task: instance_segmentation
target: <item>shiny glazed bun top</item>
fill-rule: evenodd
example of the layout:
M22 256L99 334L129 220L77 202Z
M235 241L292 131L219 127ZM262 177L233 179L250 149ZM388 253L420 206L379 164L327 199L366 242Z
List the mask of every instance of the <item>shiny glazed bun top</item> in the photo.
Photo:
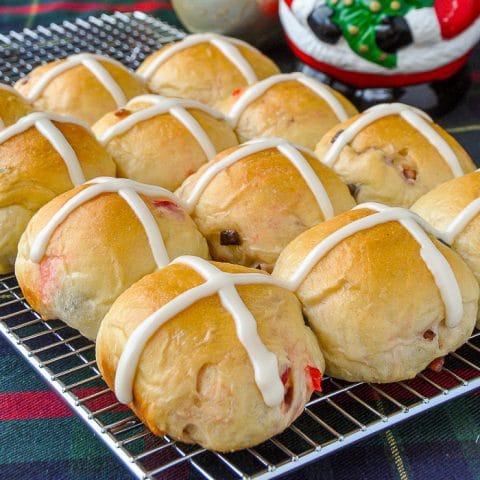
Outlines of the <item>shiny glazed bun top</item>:
M366 203L308 230L290 243L281 254L274 269L273 276L285 282L290 289L296 291L310 325L316 334L326 361L326 372L335 377L351 381L390 382L411 378L435 360L460 347L471 335L477 315L479 288L471 271L455 252L422 229L433 229L409 210L372 203Z
M118 298L102 323L97 339L97 361L103 376L120 401L128 404L155 434L166 433L183 442L198 443L206 448L223 451L230 451L255 445L282 431L301 413L313 390L319 390L323 359L311 330L304 324L299 303L295 296L269 275L244 267L222 263L211 263L195 257L184 256L178 258L168 266L143 278Z
M94 132L116 162L119 176L160 186L172 190L178 188L183 181L203 164L212 159L217 153L238 143L236 136L225 120L222 114L197 101L165 97L150 94L133 98L123 107L102 117L93 127Z
M13 88L7 85L0 83L0 130L13 124L22 117L34 111L33 107Z
M137 70L138 74L144 78L150 90L156 93L164 95L197 100L210 106L215 106L233 91L272 75L279 73L278 67L267 57L254 47L245 42L238 39L210 33L188 35L182 41L168 45L147 57Z
M409 207L421 196L439 184L452 178L474 170L475 166L467 153L446 131L432 121L426 113L404 104L395 103L377 105L331 129L319 142L315 151L322 162L334 169L343 181L349 185L358 202L377 201L393 206Z
M85 121L90 125L96 122L103 115L126 104L128 99L147 92L141 79L131 72L119 62L106 56L88 53L82 53L39 66L15 84L15 88L27 98L36 108L50 112L71 116Z
M19 238L33 214L43 205L59 194L94 177L101 175L115 175L115 166L109 155L97 141L86 124L78 120L40 112L36 112L21 118L17 123L0 131L0 273L12 272Z
M15 267L17 278L28 302L44 319L59 318L89 338L94 339L100 322L116 298L127 288L142 277L168 264L171 259L186 254L208 257L207 244L177 198L170 192L162 188L122 179L97 178L58 197L43 207L32 219L19 244L19 254Z
M321 163L310 150L281 139L257 139L228 150L220 154L185 181L177 192L184 201L193 218L208 241L213 259L260 268L271 271L279 254L290 241L306 229L352 207L355 203L348 190L333 171Z
M478 282L480 281L480 172L476 171L467 175L453 179L440 185L420 198L411 208L431 225L440 231L443 241L451 246L463 258L474 274ZM480 327L480 317L477 321L477 327Z
M324 134L334 126L341 122L358 113L355 107L340 93L316 80L301 73L296 73L274 75L247 87L235 90L220 106L234 128L241 142L260 137L280 137L313 149Z

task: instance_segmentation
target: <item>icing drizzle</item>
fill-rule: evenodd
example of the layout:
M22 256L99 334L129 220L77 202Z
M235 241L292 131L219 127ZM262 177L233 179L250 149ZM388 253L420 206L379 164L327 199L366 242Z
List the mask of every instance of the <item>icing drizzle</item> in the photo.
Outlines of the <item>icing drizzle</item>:
M153 104L141 110L134 112L111 127L106 130L99 138L100 142L104 145L111 141L114 137L120 135L130 129L138 123L154 117L168 112L184 125L196 140L209 160L215 156L217 152L215 147L205 131L198 122L188 111L189 108L200 110L219 120L225 118L222 114L196 101L183 99L169 98L157 95L150 94L136 97L128 102L127 107L135 103L146 102Z
M294 73L274 75L247 88L241 95L232 107L227 116L231 124L235 127L238 123L240 117L247 107L256 100L268 90L275 85L283 82L292 81L297 81L311 90L326 102L337 117L338 121L342 122L349 118L349 117L342 104L332 92L325 85L318 81L299 72Z
M448 226L443 234L443 240L448 244L452 245L454 240L466 227L480 212L480 198L477 198L471 202L463 209L458 213Z
M52 80L66 71L78 65L84 65L99 81L110 94L118 107L123 106L127 100L123 91L104 66L100 62L107 62L118 66L132 75L122 64L108 57L87 53L81 54L73 55L68 57L62 62L49 70L38 80L27 95L28 101L34 101L40 96L43 91Z
M430 124L432 120L425 112L407 105L399 103L393 103L389 104L381 104L368 109L343 131L338 136L335 141L326 152L322 161L331 168L337 160L341 151L347 144L353 140L358 133L372 123L381 118L392 115L398 114L422 135L434 147L443 158L450 168L455 177L462 176L464 173L458 158L453 150L450 146L443 138Z
M189 195L185 203L189 212L193 211L202 193L217 174L238 161L244 158L259 152L273 148L275 148L292 163L304 179L315 198L323 214L325 220L334 217L334 209L325 188L312 168L301 152L309 154L316 158L312 152L305 148L282 139L271 138L273 139L258 139L251 141L245 143L236 150L219 161L209 165L197 179L196 183Z
M76 186L85 182L85 178L77 156L74 150L60 130L53 124L53 121L78 125L90 131L89 127L83 122L77 119L70 118L42 112L34 112L22 118L15 123L0 132L0 144L34 126L49 142L58 153L63 160L66 166L73 185Z
M187 48L203 43L209 43L213 45L235 66L245 79L249 85L257 81L257 77L249 62L244 58L237 47L238 46L246 47L253 51L258 52L255 48L245 42L235 38L227 37L211 33L189 35L179 42L175 43L166 50L161 53L152 61L141 75L147 80L151 77L159 66L164 63L174 55L179 52Z
M257 284L268 284L281 286L281 282L268 275L252 273L236 274L223 272L207 261L197 257L189 256L181 256L174 260L171 264L179 263L189 266L204 278L205 282L184 292L163 306L151 315L138 326L129 337L118 362L115 378L115 394L120 402L127 404L133 401L133 384L138 362L146 344L159 327L201 299L218 294L223 307L227 310L234 320L238 337L247 352L254 370L255 381L262 395L264 402L270 407L275 407L281 404L284 398L284 387L280 378L276 356L268 350L258 335L256 320L246 306L235 287L236 285Z
M452 328L457 327L463 316L463 303L459 285L450 265L420 225L428 231L435 235L439 233L410 210L397 207L391 208L374 202L357 205L354 209L366 208L378 212L364 217L344 226L325 238L312 249L295 271L288 282L291 290L296 291L316 264L331 250L342 241L358 232L369 229L377 225L393 221L397 221L410 233L420 246L420 254L426 266L433 276L445 307L447 327Z
M30 254L30 260L35 263L39 263L45 253L49 241L57 227L78 207L103 193L112 192L118 193L129 205L141 223L147 236L155 262L159 268L168 264L169 259L161 233L151 212L139 195L140 194L151 197L165 197L174 202L181 205L180 201L174 194L163 188L144 184L126 179L119 179L108 177L99 177L86 183L87 187L68 200L51 218L48 222L38 233L32 244Z

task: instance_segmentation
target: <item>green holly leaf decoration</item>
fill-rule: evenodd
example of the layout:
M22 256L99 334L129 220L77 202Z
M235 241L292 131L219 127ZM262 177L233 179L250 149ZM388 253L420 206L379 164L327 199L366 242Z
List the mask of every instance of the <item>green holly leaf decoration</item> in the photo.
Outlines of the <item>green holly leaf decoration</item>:
M394 68L397 64L397 55L382 51L375 42L375 29L386 16L403 16L413 9L433 6L434 0L327 0L326 5L335 11L330 20L341 28L343 36L353 51L364 59L388 68Z

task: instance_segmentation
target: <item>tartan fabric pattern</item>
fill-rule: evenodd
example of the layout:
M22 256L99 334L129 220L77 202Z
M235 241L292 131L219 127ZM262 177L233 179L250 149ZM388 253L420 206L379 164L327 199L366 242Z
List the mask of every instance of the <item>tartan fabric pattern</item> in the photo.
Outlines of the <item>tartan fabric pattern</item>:
M53 22L60 22L64 20L73 20L79 17L86 17L103 13L110 13L114 11L129 12L139 10L161 18L173 24L180 25L171 7L170 1L153 0L149 1L135 0L112 0L102 1L90 0L84 1L34 0L28 1L16 0L12 1L0 2L0 33L5 33L14 30L20 30L26 27L33 28L38 25L47 25Z

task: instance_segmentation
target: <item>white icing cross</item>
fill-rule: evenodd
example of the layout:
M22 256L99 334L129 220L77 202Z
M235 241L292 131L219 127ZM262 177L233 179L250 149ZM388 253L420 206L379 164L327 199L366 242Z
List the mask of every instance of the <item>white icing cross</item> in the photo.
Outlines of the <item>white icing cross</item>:
M233 105L228 114L227 117L233 127L237 126L240 117L247 107L256 100L268 90L279 83L290 81L296 81L304 85L325 101L336 115L339 122L342 122L349 118L343 106L336 96L332 93L330 89L320 82L299 72L294 73L274 75L263 80L247 88Z
M136 97L128 102L127 107L136 103L144 102L153 104L141 110L132 113L127 117L106 130L99 138L100 142L104 145L111 141L114 137L121 134L130 129L138 123L154 117L168 112L184 125L196 140L204 152L208 160L214 157L217 152L215 147L205 131L198 122L188 111L189 108L200 110L219 120L225 118L220 112L216 111L197 101L184 99L171 98L150 94Z
M331 168L337 160L341 151L347 144L353 140L358 133L372 123L381 118L392 115L399 115L421 134L438 151L450 168L454 176L462 176L464 173L456 154L448 143L431 125L432 119L425 113L420 110L404 104L398 103L382 104L372 107L367 110L345 129L341 132L327 151L322 161Z
M255 380L265 402L270 407L275 407L281 404L284 398L284 386L281 380L276 356L268 350L258 335L256 320L246 306L236 289L236 285L257 284L266 284L282 286L281 282L266 274L254 273L235 274L223 272L207 261L197 257L189 256L182 256L174 260L172 264L180 263L189 266L204 278L205 282L184 292L163 306L138 325L128 339L118 362L115 378L115 394L121 403L127 404L133 401L133 383L140 357L148 341L162 325L201 299L218 294L223 307L228 311L234 320L238 337L247 352L253 367Z
M182 40L172 45L161 53L152 61L141 75L145 79L149 79L154 73L158 67L178 52L195 45L203 43L209 43L215 46L238 70L243 76L249 85L257 81L257 77L253 69L250 64L240 52L236 46L248 48L253 51L258 52L256 49L247 43L238 39L210 33L189 35Z
M480 198L476 198L471 202L457 214L448 226L443 234L443 238L446 243L452 245L454 240L466 227L480 212Z
M64 162L68 170L69 175L73 185L77 186L85 182L85 177L75 151L62 133L53 123L53 121L64 123L76 124L90 132L88 125L77 119L55 115L50 113L39 112L35 112L21 118L14 124L1 131L0 132L0 144L21 133L32 127L36 128L40 134L44 136L58 153Z
M160 187L144 184L126 179L119 179L107 177L99 177L88 182L87 187L68 200L51 218L48 222L38 233L32 245L30 253L30 260L35 263L39 263L45 253L49 241L55 230L76 208L103 193L112 192L118 193L129 205L143 226L149 242L153 256L158 267L160 268L168 264L169 259L161 233L153 215L139 194L151 197L165 197L177 204L181 205L181 201L172 193Z
M34 102L52 80L66 71L78 65L84 65L99 81L110 94L114 100L118 107L123 106L127 100L125 95L122 89L104 66L100 62L107 62L117 66L129 73L129 75L135 75L124 66L113 59L105 56L88 53L73 55L66 58L57 65L46 72L34 85L27 95L27 99Z
M331 250L342 241L358 232L369 229L377 225L393 221L397 221L410 233L420 246L420 254L426 266L433 276L445 306L446 316L446 323L449 328L454 328L459 324L463 316L463 303L459 285L449 263L431 240L427 234L419 225L434 235L441 233L430 226L418 216L409 210L397 207L388 207L374 202L357 205L354 209L365 208L379 212L359 219L348 224L329 235L314 247L300 264L291 277L288 282L290 289L296 291L316 264Z
M315 172L303 155L302 152L310 155L314 158L316 158L314 153L303 147L291 143L285 140L276 138L266 139L253 140L245 143L236 150L219 161L209 165L197 179L196 183L185 203L189 212L193 211L202 193L212 180L217 174L238 161L244 158L259 152L273 148L275 148L292 163L304 179L315 198L324 216L324 220L334 217L334 209L327 193L323 185Z

